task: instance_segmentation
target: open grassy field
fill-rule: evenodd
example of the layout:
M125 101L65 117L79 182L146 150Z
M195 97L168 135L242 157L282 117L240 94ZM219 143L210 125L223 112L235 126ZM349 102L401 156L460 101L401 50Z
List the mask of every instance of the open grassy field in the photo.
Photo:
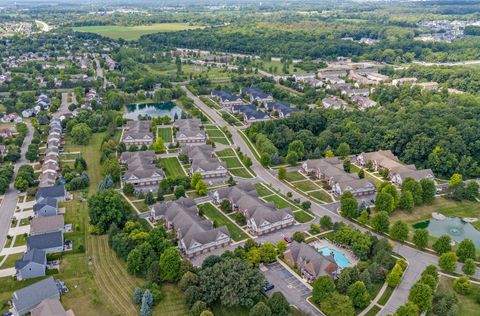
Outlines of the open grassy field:
M189 316L190 314L189 310L185 303L184 295L181 291L176 285L166 283L162 283L162 292L164 295L164 297L157 306L154 307L152 315L157 316Z
M221 226L226 225L230 233L231 238L235 241L244 240L249 236L244 232L225 216L213 205L210 203L200 204L199 207L207 217L211 220L216 222L217 226Z
M158 128L157 133L158 137L161 137L165 143L169 143L173 142L172 132L172 128L170 127L161 127L163 128Z
M458 311L457 315L460 316L477 315L480 310L480 304L476 302L475 298L475 294L478 294L480 290L480 286L473 284L472 285L471 293L468 295L464 295L456 294L458 301ZM437 288L437 292L453 292L453 279L444 276L440 276L440 280Z
M129 26L110 25L98 26L89 26L77 27L73 30L79 32L84 32L95 33L107 37L114 39L122 38L126 40L136 40L143 35L154 33L163 32L170 32L193 29L202 28L202 26L198 26L190 25L186 23L157 23L149 25Z
M182 176L185 175L185 172L177 157L171 157L167 158L162 158L160 159L160 163L165 172L168 177L174 177L182 175Z

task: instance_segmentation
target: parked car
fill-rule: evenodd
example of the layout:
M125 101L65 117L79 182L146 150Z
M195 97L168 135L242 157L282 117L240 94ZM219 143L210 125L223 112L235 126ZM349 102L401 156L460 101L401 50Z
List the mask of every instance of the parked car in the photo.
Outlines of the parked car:
M288 237L285 237L283 238L285 242L290 243L292 243L292 239Z
M274 285L270 283L266 282L263 288L263 291L266 292L272 290L274 287Z

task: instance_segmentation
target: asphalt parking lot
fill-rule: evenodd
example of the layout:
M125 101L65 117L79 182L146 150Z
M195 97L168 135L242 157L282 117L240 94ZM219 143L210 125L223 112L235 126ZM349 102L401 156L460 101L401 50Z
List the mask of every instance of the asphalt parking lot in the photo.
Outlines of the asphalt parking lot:
M311 294L311 290L307 287L279 263L277 262L273 264L264 266L267 270L263 272L269 283L273 284L275 288L267 293L267 295L271 295L277 291L281 291L292 306L294 305L305 312L314 315L321 315L318 311L311 306L306 300Z

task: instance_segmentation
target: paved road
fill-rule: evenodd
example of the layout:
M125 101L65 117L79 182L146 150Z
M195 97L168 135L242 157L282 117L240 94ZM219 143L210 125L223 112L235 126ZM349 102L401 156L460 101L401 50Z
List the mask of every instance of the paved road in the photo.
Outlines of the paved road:
M384 315L393 314L398 308L407 302L410 289L420 277L421 273L425 268L429 264L438 265L438 256L421 251L394 241L394 251L408 260L409 266L405 272L401 283L394 291L391 297L383 309L378 315ZM182 87L198 107L205 112L218 124L223 126L227 126L232 136L233 143L239 147L243 153L251 157L255 157L239 133L238 130L230 125L215 111L202 102L198 97L194 95L183 86ZM263 168L256 159L252 159L252 168L256 173L259 180L271 184L282 193L286 195L287 192L292 192L294 198L298 198L303 202L306 198L297 193L292 191L287 185L276 178L273 171ZM317 217L327 215L331 217L333 221L344 222L362 231L371 233L372 232L349 221L341 216L336 212L311 200L312 205L311 210ZM477 269L475 277L480 278L480 269ZM461 273L461 264L458 263L457 272ZM266 238L271 239L267 234Z
M2 202L0 206L0 252L2 251L5 243L8 232L10 227L12 216L14 215L17 201L18 197L18 193L13 187L13 181L12 181L8 190L5 194ZM14 168L14 172L15 176L20 166L29 162L25 158L25 154L28 148L28 145L30 145L33 137L33 128L31 124L27 121L28 132L21 148L21 157L15 164Z
M68 92L62 92L61 99L61 104L57 111L53 114L54 119L55 118L59 118L63 115L64 115L71 112L70 111L68 108L69 105L68 100Z

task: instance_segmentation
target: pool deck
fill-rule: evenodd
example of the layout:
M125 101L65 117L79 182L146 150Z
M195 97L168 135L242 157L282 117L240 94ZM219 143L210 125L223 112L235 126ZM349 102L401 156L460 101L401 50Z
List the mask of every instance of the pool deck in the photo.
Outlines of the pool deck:
M352 267L356 265L360 261L350 249L346 247L326 239L321 239L315 241L311 243L312 246L318 250L319 249L325 247L329 247L327 248L338 250L336 251L340 252L346 256L349 261L351 265L350 266Z

